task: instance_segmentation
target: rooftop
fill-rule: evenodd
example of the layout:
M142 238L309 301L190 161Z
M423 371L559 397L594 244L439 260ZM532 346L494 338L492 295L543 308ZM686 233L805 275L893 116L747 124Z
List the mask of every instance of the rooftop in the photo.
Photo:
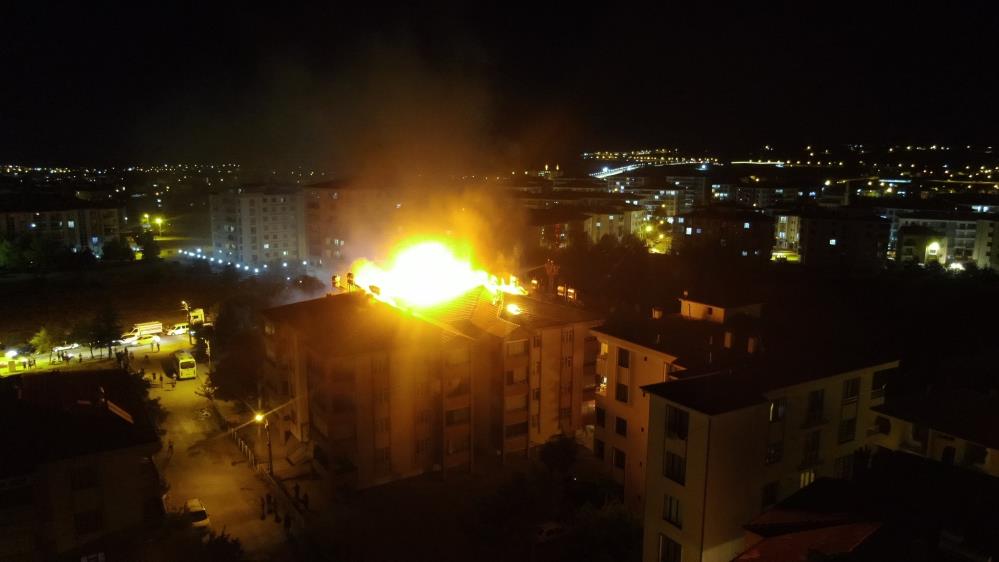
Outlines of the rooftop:
M983 394L967 389L953 389L893 399L883 405L872 408L877 412L906 421L923 424L937 431L955 436L994 449L999 449L999 396Z
M715 415L737 410L767 401L765 394L772 391L835 375L869 367L893 363L896 359L885 352L862 355L858 354L846 355L837 351L835 346L829 346L828 350L806 349L756 358L747 358L736 365L721 369L712 366L688 369L680 379L643 386L644 391L708 415Z
M53 372L34 375L8 377L0 381L0 426L9 430L3 433L4 454L0 456L0 476L26 474L41 464L68 458L140 446L153 446L159 443L157 431L146 413L141 383L127 373L116 370Z
M379 301L358 290L357 292L339 294L268 309L263 312L264 316L274 322L292 324L302 336L306 344L326 354L337 356L360 354L383 349L405 347L413 345L439 344L443 338L442 328L420 318L412 313Z

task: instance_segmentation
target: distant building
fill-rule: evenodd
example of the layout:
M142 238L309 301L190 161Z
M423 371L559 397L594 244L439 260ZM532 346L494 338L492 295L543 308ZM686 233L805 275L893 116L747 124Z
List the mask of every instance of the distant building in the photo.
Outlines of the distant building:
M89 250L98 256L102 255L104 242L121 237L121 215L117 208L80 200L49 200L24 197L14 201L4 201L0 215L0 235L9 238L25 235L50 238L75 251Z
M864 359L836 353L821 357L801 351L783 356L776 354L727 369L708 368L687 370L678 379L644 386L642 390L650 395L646 471L643 560L678 562L692 560L729 561L744 549L742 525L765 509L822 476L848 477L852 472L854 453L866 444L867 430L873 426L875 415L869 407L883 403L885 379L898 365L898 361L876 358Z
M845 211L833 212L815 210L803 213L798 218L800 226L799 251L801 263L808 267L828 270L847 271L878 271L886 265L890 227L889 221L875 216L858 214ZM778 237L781 232L778 226Z
M629 235L639 235L641 227L644 223L645 211L637 209L618 208L614 209L586 210L588 217L584 222L583 227L591 242L595 244L600 242L605 236L609 236L619 241Z
M147 416L140 385L123 372L107 370L41 374L6 378L0 382L0 425L3 429L3 453L0 457L0 560L96 559L100 540L159 523L163 514L162 492L158 472L150 457L160 448L158 432Z
M774 244L774 222L772 218L761 213L734 207L724 207L718 206L695 210L674 219L672 248L675 253L746 257L753 259L769 260Z
M902 263L913 263L923 265L931 263L946 264L948 253L948 239L945 234L929 227L914 225L899 228L896 260Z
M249 185L210 196L212 256L226 262L254 267L268 266L277 268L283 264L307 261L304 197L299 188L267 185Z
M933 230L945 239L939 241L944 252L938 256L941 264L974 262L981 266L987 264L991 266L992 259L990 243L995 236L996 226L999 222L999 218L992 214L952 212L931 212L923 211L897 217L899 237L899 245L898 260L909 261L905 258L902 237L903 230L917 226Z
M600 343L600 354L597 360L597 387L593 451L614 480L623 485L626 506L641 514L648 497L645 493L645 481L649 409L649 395L640 389L644 386L674 379L689 368L707 365L718 366L727 364L734 358L752 356L758 352L760 342L753 321L760 316L762 305L755 302L713 298L708 305L701 298L680 298L680 313L664 314L662 309L653 309L650 317L643 321L631 321L601 326L591 331Z

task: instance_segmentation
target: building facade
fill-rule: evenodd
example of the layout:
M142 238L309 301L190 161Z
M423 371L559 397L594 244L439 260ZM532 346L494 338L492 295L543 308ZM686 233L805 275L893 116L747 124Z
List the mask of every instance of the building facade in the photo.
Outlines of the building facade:
M680 312L667 315L655 308L645 321L606 325L590 330L601 346L596 368L598 380L595 407L593 452L614 480L623 486L626 505L636 513L643 513L646 498L645 487L649 409L649 396L641 387L682 377L685 369L706 364L718 365L740 356L755 354L759 340L747 319L758 318L763 305L752 303L730 304L706 304L687 297L680 299Z
M643 560L651 562L729 561L743 550L744 524L765 509L821 476L849 477L856 451L867 444L867 431L874 426L875 415L871 407L883 404L885 380L898 365L898 361L870 360L851 365L762 363L755 366L711 372L689 372L682 379L643 387L651 396L649 421Z
M84 207L82 201L79 208L65 205L50 210L40 207L36 210L14 211L0 211L0 230L6 238L10 238L25 235L49 238L75 251L89 250L98 256L102 255L104 242L121 237L121 216L118 208Z
M285 264L307 261L304 196L298 188L265 185L240 187L210 197L211 232L213 250L211 255L224 262L252 267L279 267Z

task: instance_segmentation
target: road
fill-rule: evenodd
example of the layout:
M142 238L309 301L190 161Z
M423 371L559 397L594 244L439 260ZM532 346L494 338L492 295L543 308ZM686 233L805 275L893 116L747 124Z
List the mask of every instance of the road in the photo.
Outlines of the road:
M179 381L174 389L168 382L162 389L155 383L150 392L152 398L158 398L168 414L162 425L164 448L155 459L169 487L166 500L168 510L180 509L187 499L200 498L206 506L213 530L225 531L240 540L248 556L255 560L273 560L287 558L284 530L272 518L260 520L260 499L268 491L265 483L247 466L244 458L226 432L220 432L213 419L201 414L208 401L194 393L203 381L208 368L199 364L198 379ZM164 336L160 353L150 353L147 363L144 354L136 350L134 368L145 368L146 372L163 372L162 366L176 350L189 348L186 336ZM172 455L166 446L169 441L174 442Z

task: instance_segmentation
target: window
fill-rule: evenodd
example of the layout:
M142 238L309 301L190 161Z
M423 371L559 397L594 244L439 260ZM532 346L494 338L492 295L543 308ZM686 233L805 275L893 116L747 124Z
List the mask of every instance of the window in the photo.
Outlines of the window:
M606 411L604 408L597 406L595 409L596 426L601 427L605 427L606 419Z
M981 465L986 463L988 453L986 448L980 445L968 442L965 446L964 457L964 463L968 465Z
M821 431L819 429L806 434L804 440L802 465L809 465L816 464L819 460L819 455Z
M768 443L765 459L765 465L771 465L781 461L783 454L783 441Z
M524 383L527 381L527 374L525 368L515 368L517 369L508 370L506 373L506 383L509 385Z
M682 523L680 503L679 499L676 498L669 495L665 495L664 498L663 519L672 524L678 528L682 528Z
M837 240L835 239L829 239L829 245L832 246L836 246L837 244Z
M594 439L594 455L598 458L602 460L605 458L605 446L603 441L599 439Z
M682 547L680 544L663 534L659 534L659 562L682 562Z
M84 535L98 532L103 529L103 512L99 509L96 509L74 514L74 527L77 535Z
M748 222L744 222L743 227L743 228L747 230L750 229L750 223Z
M470 416L470 408L463 408L461 409L447 411L445 415L446 421L446 425L448 426L460 424L469 422Z
M812 424L821 422L823 420L824 400L824 390L820 389L809 393L808 400L808 407L806 417L806 424Z
M666 418L666 433L668 437L675 439L686 440L688 435L689 425L689 412L673 407L667 407Z
M506 345L507 352L507 356L515 356L522 355L527 353L527 340L520 340L522 341L510 342Z
M891 422L889 418L882 416L877 416L874 423L875 433L887 435L891 433Z
M619 348L618 351L617 363L619 367L625 368L629 368L630 362L630 354L629 350Z
M624 452L614 447L613 452L613 458L614 466L619 469L624 469L626 465L626 456Z
M681 484L685 484L685 458L667 450L664 460L664 476L675 482Z
M528 430L528 422L522 422L522 423L511 425L506 427L506 436L507 438L519 436L527 434Z
M423 454L429 452L431 447L431 438L424 438L422 439L418 439L416 445L416 454Z
M836 458L834 462L834 477L842 479L851 479L853 474L854 454L852 453Z
M779 495L779 481L774 481L764 485L761 490L761 508L765 510L769 507L777 503Z
M872 382L871 399L883 398L885 395L886 388L890 378L897 369L896 367L875 372L873 375Z
M778 422L784 419L786 412L786 398L780 398L770 402L769 411L769 422Z
M617 416L615 424L615 432L620 435L627 436L627 420L623 418Z
M839 430L839 443L843 444L854 440L856 435L856 425L857 421L855 417L851 419L845 419L840 421Z
M571 419L572 415L572 407L562 407L559 411L560 418L565 419ZM526 402L525 407L526 409Z
M99 486L99 476L97 470L93 467L77 467L70 469L69 474L70 488L74 491L89 489Z
M806 470L799 473L799 487L803 488L814 482L815 478L815 470Z
M618 401L627 403L629 396L629 389L627 385L619 382L616 386L615 391L615 397Z
M843 386L843 403L855 402L859 397L860 385L860 378L855 378L844 381Z
M708 316L712 316L714 311L713 307L709 306L707 307L706 308L706 315Z

